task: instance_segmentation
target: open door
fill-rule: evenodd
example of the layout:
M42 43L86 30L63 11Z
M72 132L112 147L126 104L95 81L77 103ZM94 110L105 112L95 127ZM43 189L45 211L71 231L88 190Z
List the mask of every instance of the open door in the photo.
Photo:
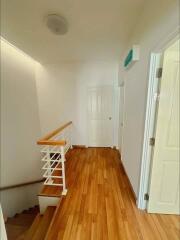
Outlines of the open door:
M159 104L157 116L156 128L155 132L155 143L152 160L152 165L149 189L149 200L147 209L149 213L176 214L180 214L180 206L179 191L180 187L179 176L180 172L179 145L179 100L179 80L179 41L177 41L164 52L163 70L160 89Z

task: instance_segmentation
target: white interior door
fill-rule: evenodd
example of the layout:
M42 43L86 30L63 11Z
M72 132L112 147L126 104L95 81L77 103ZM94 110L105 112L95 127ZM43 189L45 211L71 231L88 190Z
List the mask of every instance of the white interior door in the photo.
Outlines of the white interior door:
M163 65L163 72L160 89L160 95L158 112L157 117L155 143L152 166L151 178L149 192L148 213L180 214L179 189L179 169L180 165L179 154L179 80L179 42L177 42L165 51Z
M88 141L89 146L94 147L108 147L113 145L113 87L109 86L103 86L101 87L97 87L89 88L88 91Z

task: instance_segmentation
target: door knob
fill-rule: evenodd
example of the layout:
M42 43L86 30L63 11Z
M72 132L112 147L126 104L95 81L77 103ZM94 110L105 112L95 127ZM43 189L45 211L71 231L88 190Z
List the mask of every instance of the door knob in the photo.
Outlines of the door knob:
M109 117L109 120L113 119L111 118L113 117Z

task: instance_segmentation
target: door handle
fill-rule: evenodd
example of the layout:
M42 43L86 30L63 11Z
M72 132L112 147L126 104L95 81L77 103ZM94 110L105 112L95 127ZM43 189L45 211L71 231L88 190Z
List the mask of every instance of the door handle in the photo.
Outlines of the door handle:
M109 120L112 120L112 117L109 117Z

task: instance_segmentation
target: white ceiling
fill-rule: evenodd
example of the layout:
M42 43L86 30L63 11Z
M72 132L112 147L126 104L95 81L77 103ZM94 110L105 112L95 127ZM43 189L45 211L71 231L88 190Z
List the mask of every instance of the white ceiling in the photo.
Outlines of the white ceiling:
M146 0L1 0L1 35L7 40L40 62L53 63L58 61L105 60L117 60L119 57L122 50L125 45L129 35L132 30L145 1ZM65 17L69 24L69 32L63 36L57 36L52 34L46 27L43 21L44 17L50 13L57 13Z

